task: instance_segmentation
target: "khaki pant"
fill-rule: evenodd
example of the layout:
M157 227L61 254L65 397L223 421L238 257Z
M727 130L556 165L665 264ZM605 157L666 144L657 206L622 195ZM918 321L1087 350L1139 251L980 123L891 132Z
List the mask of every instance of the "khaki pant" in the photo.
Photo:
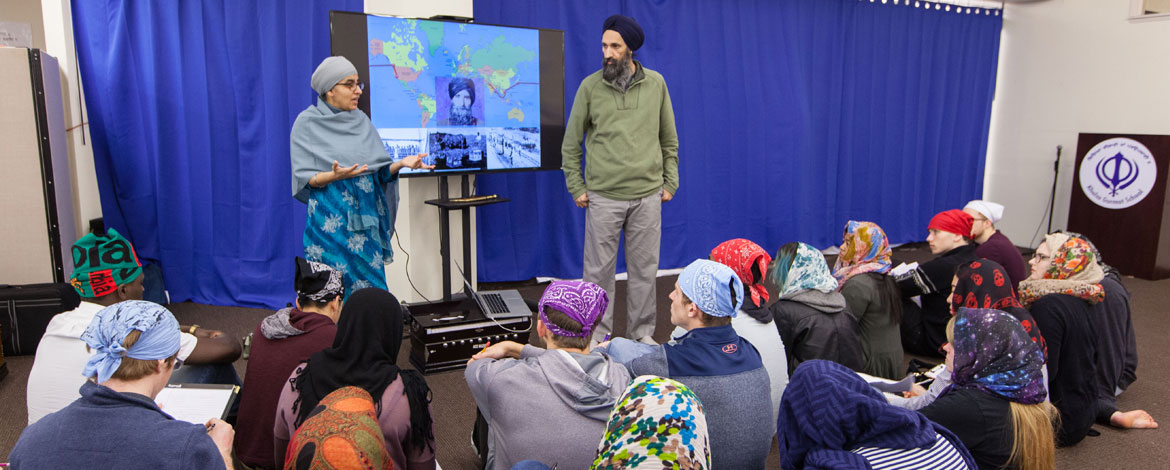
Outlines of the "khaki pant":
M627 295L627 337L634 339L652 335L654 331L656 312L655 286L660 247L661 223L661 196L657 193L640 199L621 201L606 198L592 191L587 191L589 203L586 209L586 224L584 248L584 280L595 283L604 288L611 300L603 318L592 337L599 341L613 331L613 313L615 300L615 276L619 237L624 229L626 262L628 276Z

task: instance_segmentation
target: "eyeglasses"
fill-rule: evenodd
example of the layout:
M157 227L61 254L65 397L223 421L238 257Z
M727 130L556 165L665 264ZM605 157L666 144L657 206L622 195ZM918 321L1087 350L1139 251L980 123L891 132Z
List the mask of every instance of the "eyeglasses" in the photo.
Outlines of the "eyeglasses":
M339 86L348 88L352 90L364 90L365 83L359 80L360 81L349 81L341 82L334 86Z
M1037 252L1035 253L1034 253L1031 259L1041 262L1047 261L1051 259L1051 256L1047 255L1043 255Z

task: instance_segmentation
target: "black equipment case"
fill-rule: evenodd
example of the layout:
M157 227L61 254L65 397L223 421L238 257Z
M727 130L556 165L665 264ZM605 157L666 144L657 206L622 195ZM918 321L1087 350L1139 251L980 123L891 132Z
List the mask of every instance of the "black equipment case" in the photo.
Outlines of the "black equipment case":
M532 317L520 317L495 320L485 317L473 300L465 298L453 301L404 304L409 313L408 317L411 347L410 360L415 368L424 373L431 373L462 368L470 358L491 343L509 340L527 345L532 324Z
M8 356L27 355L34 354L50 320L57 314L75 309L80 304L80 297L70 284L63 283L48 283L48 284L12 285L0 285L0 342L3 346L3 353Z

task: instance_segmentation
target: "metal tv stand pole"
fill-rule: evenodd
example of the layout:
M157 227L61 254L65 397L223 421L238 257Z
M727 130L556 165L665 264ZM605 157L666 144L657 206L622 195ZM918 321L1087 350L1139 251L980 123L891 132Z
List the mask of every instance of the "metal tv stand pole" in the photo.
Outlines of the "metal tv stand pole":
M425 200L426 204L437 206L440 213L440 252L442 265L443 287L443 301L452 301L452 291L451 255L450 248L451 241L450 212L455 211L462 211L463 262L462 267L465 275L469 276L472 268L471 253L471 225L470 220L471 208L496 203L508 202L510 200L495 195L485 196L471 196L470 191L470 177L466 173L461 175L461 197L452 199L448 195L448 175L439 176L439 199ZM470 277L465 280L471 282Z

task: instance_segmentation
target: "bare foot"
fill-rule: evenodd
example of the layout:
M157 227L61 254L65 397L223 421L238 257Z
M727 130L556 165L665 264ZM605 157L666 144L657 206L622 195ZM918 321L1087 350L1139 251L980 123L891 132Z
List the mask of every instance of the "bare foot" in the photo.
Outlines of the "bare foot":
M1133 410L1126 412L1115 411L1111 416L1110 421L1113 426L1123 428L1141 428L1154 429L1158 428L1157 422L1145 410Z

